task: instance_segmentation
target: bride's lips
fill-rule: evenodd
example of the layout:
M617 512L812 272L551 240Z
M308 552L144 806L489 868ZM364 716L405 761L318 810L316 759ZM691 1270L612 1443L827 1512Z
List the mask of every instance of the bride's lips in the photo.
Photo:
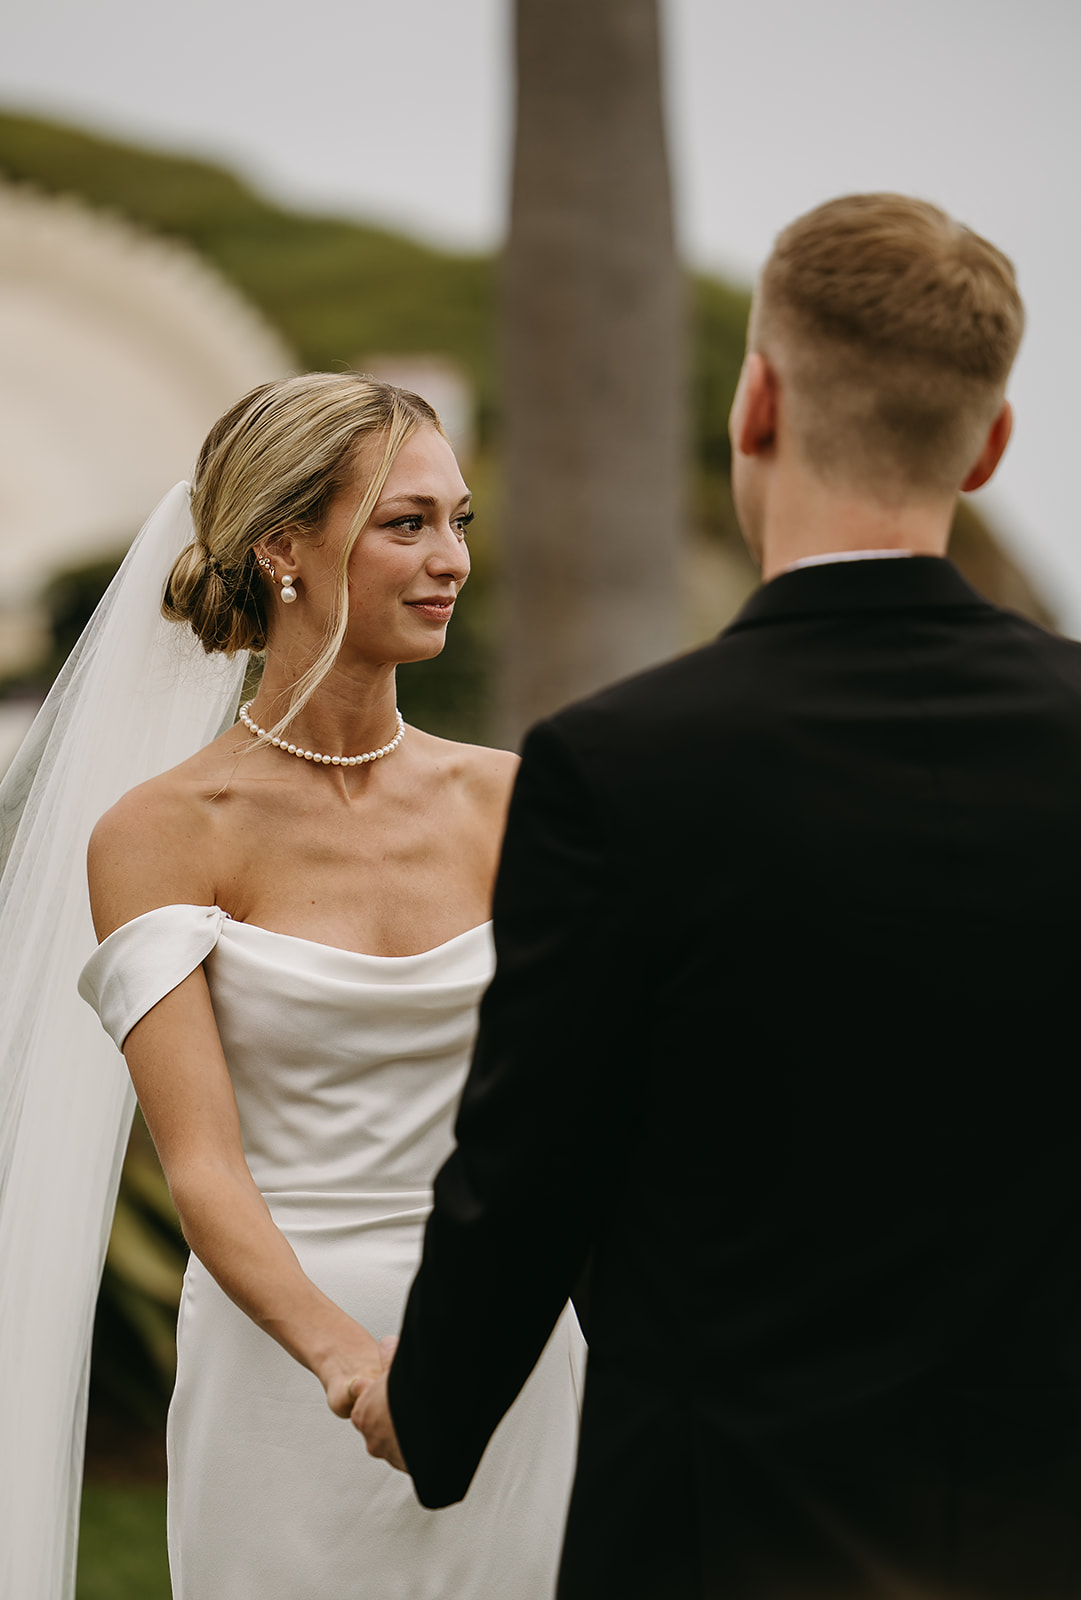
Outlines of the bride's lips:
M432 597L405 603L412 609L437 621L444 621L448 620L453 610L456 597Z

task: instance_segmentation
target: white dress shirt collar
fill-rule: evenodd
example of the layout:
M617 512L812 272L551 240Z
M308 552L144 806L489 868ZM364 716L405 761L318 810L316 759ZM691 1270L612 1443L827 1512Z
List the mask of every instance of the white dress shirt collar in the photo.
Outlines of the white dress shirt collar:
M881 559L890 559L910 557L915 553L906 549L876 549L823 553L802 558L785 567L783 572L789 572L804 568L830 564Z

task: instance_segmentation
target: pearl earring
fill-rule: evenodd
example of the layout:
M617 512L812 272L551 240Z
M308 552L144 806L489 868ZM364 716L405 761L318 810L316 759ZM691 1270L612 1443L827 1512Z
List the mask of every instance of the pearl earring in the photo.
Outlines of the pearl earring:
M292 577L288 574L283 574L281 580L281 599L283 603L290 604L297 599L297 592L294 586Z
M261 556L256 558L257 564L270 573L272 578L274 577L274 569L273 564L268 558Z

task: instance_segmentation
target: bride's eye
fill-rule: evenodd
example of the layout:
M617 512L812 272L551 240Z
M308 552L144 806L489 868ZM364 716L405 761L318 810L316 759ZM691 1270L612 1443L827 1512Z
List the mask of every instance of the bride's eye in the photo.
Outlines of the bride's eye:
M460 515L454 519L454 524L463 538L469 525L474 521L475 513L471 511Z
M417 514L410 514L385 524L391 528L403 528L407 531L418 533L423 526L423 518Z

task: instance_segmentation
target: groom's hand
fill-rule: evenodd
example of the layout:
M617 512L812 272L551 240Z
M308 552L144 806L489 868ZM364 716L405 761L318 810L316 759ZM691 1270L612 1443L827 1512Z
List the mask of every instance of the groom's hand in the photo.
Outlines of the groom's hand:
M369 1454L378 1459L383 1459L398 1470L405 1472L407 1468L399 1446L388 1404L386 1375L384 1370L383 1375L366 1387L357 1400L351 1412L351 1421L364 1437ZM389 1336L381 1342L381 1352L388 1368L397 1344L397 1337Z

